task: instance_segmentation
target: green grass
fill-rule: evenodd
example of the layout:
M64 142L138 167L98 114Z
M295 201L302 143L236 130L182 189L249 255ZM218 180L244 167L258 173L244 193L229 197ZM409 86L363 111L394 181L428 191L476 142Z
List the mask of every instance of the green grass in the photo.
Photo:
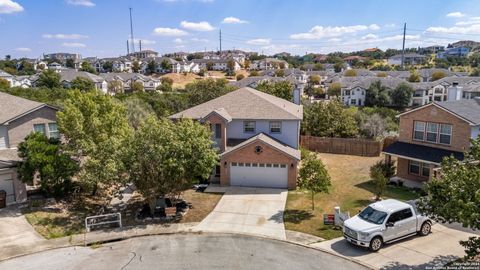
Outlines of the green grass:
M71 217L63 213L50 212L40 211L33 211L35 212L26 213L25 217L30 224L34 227L37 232L47 239L59 238L76 234L83 233L84 229L81 221Z
M315 210L311 210L311 199L309 194L301 191L290 191L287 198L286 210L284 217L286 229L298 231L318 236L326 239L330 239L342 236L342 231L330 225L323 225L323 214L334 214L334 206L340 206L342 212L350 212L351 216L355 215L360 210L372 202L374 196L373 191L373 185L369 178L369 167L382 158L363 157L342 155L326 154L318 154L327 168L331 177L332 186L327 194L322 193L315 196ZM418 198L420 195L412 190L404 187L387 186L384 196L384 198L392 198L402 200L409 200Z

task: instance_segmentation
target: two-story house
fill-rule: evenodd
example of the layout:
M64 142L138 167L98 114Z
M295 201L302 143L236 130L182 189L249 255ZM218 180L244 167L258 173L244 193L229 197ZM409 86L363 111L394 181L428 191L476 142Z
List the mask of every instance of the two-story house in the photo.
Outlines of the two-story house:
M19 143L23 141L26 136L35 131L43 133L48 137L59 138L59 133L56 121L56 113L58 109L45 104L10 95L0 91L0 190L7 191L7 204L18 202L26 201L26 189L25 184L18 180L16 168L17 162L21 160L17 153L17 147Z
M434 177L440 168L442 159L445 157L452 156L463 161L465 151L469 149L471 143L471 139L476 139L480 133L480 98L468 99L443 102L434 102L404 113L399 115L400 121L399 140L385 148L383 152L388 162L393 157L397 157L397 171L395 176L391 180L397 182L403 182L405 186L416 187L421 187L425 182Z
M228 185L279 188L287 188L294 189L296 185L298 163L300 159L299 143L300 129L300 123L303 117L303 107L288 101L253 89L248 87L244 87L217 98L170 116L171 119L190 118L210 125L215 143L220 155L220 162L216 168L213 179L219 180L221 185Z

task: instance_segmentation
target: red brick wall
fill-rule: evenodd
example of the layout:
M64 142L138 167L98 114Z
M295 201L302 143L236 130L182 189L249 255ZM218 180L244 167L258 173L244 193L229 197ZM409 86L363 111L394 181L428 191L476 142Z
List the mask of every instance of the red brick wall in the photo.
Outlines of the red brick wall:
M229 167L231 162L254 163L271 163L286 164L288 168L288 189L296 189L297 171L298 161L295 159L277 150L262 142L254 142L242 148L223 157L222 158L220 163L221 167L221 176L220 181L221 185L230 185L230 176ZM255 147L259 145L263 147L263 152L259 154L255 153Z
M427 180L430 178L419 175L411 174L409 172L409 162L407 159L399 158L397 160L397 175L398 177L410 180L422 182ZM432 174L432 171L429 173Z
M222 129L221 136L221 142L219 146L221 152L224 152L226 148L226 124L225 120L218 115L214 113L213 113L206 119L205 120L213 126L216 124L221 124Z

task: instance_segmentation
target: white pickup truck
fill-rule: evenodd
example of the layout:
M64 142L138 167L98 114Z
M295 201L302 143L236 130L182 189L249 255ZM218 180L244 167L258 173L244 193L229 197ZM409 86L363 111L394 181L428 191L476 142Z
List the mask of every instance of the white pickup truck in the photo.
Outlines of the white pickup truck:
M391 242L417 234L424 236L428 235L431 231L432 221L427 217L420 215L417 210L414 202L403 202L391 199L385 200L373 203L368 206L357 215L345 221L343 225L343 233L347 241L358 246L369 247L371 251L377 251L386 243Z

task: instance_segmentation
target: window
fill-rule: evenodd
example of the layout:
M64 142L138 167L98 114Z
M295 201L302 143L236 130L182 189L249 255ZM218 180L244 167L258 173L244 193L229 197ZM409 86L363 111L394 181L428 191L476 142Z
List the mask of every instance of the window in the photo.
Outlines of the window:
M266 164L266 167L270 167L268 168L272 167L272 164Z
M427 123L426 134L426 141L431 142L437 142L438 124L434 123Z
M259 167L265 167L265 164L261 163L260 162Z
M414 174L419 175L420 173L420 163L415 161L409 161L409 172L410 174Z
M218 166L215 166L215 176L218 177L220 176L220 172L221 170L220 166L216 165Z
M239 168L240 167L243 167L244 165L244 163L238 163Z
M430 165L426 163L422 163L422 175L426 177L429 177L430 173Z
M231 165L233 166L237 166L237 163L236 162L232 162Z
M258 167L258 164L256 163L252 163L252 167Z
M282 168L286 168L286 165L285 164L281 164L280 167Z
M59 130L58 132L58 127L56 123L50 123L48 124L49 130L49 136L50 138L54 138L59 139L60 137Z
M245 167L251 167L251 164L249 163L245 163Z
M279 164L273 164L274 169L275 168L278 168L279 166Z
M215 138L217 139L221 139L221 124L215 124Z
M45 124L34 124L34 131L37 132L41 133L45 135L46 135L46 133Z
M280 121L276 121L274 122L270 122L270 133L281 133L281 126L282 126Z
M444 144L450 144L451 142L452 129L452 125L446 124L441 124L440 126L439 139L439 143Z
M402 219L402 210L400 211L398 211L391 214L387 221L388 222L394 223Z
M255 121L244 121L244 133L254 133L255 131Z
M351 102L350 100L351 105L356 105L356 99L351 99Z
M415 121L414 124L414 140L424 140L425 126L425 122Z

